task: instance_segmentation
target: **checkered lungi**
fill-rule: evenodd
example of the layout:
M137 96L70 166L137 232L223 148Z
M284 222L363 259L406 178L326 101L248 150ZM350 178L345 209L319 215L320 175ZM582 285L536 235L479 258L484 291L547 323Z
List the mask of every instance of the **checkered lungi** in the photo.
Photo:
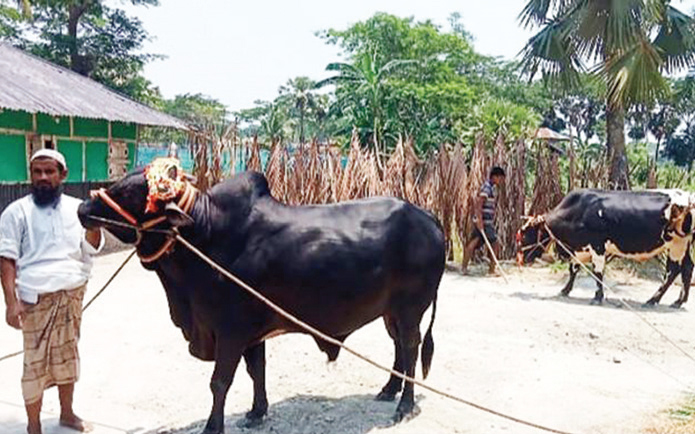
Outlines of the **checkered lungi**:
M41 294L37 304L24 304L25 312L23 318L24 358L24 369L22 379L22 390L25 404L32 404L41 399L44 390L53 386L75 383L79 376L79 357L77 344L79 339L83 297L86 289L86 284L75 289L58 291L53 293Z

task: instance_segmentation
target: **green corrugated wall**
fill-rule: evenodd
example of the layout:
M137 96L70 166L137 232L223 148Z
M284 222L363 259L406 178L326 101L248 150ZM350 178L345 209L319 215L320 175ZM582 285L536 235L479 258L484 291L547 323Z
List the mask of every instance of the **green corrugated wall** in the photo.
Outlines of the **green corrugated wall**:
M134 123L112 122L110 128L107 120L79 118L72 118L72 127L70 117L53 116L40 113L35 115L22 111L0 109L0 182L27 182L27 141L32 134L53 136L57 142L57 147L66 157L69 171L68 180L73 182L86 181L102 181L108 179L109 162L109 129L111 139L125 141L129 150L128 161L128 170L133 170L136 159L136 143L138 134L138 125ZM26 131L26 135L20 134Z

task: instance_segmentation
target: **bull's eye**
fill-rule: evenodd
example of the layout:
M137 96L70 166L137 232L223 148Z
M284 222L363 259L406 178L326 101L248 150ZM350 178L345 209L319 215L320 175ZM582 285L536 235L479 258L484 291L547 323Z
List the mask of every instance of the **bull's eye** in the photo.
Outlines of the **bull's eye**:
M178 176L177 171L177 167L175 166L173 166L169 168L167 172L167 176L171 179L176 180Z

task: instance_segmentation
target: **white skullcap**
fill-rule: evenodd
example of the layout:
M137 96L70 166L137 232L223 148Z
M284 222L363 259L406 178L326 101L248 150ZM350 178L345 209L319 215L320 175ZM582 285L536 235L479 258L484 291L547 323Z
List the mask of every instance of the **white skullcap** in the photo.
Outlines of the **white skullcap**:
M31 157L30 162L32 162L38 158L49 158L53 159L62 165L63 169L67 168L65 157L59 152L55 150L51 149L42 149L35 152Z

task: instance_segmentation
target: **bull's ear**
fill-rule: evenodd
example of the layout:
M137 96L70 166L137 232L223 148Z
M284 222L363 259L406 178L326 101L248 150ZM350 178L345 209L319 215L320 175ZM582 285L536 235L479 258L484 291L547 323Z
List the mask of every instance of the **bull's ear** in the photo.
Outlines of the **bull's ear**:
M692 233L693 227L693 217L691 212L687 212L686 216L684 218L683 222L681 226L681 230L684 234L688 234Z
M175 227L180 227L192 225L194 222L193 218L186 213L176 204L170 201L165 207L164 213L171 225Z

